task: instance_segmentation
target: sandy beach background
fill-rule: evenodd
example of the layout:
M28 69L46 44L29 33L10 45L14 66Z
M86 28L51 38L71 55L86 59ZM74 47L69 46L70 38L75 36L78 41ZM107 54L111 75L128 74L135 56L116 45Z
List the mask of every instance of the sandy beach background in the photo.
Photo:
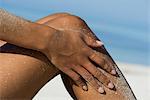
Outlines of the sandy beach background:
M131 64L121 63L119 62L117 63L119 67L123 73L131 87L137 98L137 100L149 100L150 98L150 67L145 66L141 65ZM33 100L51 100L49 99L54 100L73 100L70 96L65 89L65 87L64 87L61 79L60 76L55 77L52 81L51 81L44 86L34 98Z

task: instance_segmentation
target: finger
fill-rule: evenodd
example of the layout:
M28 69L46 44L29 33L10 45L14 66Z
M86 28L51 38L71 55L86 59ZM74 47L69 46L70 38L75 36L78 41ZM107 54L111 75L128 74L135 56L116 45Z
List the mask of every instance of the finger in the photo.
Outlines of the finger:
M111 82L113 81L109 81L109 83L107 83L107 87L109 87L111 89L115 89L115 85ZM104 76L102 80L105 80L107 78L108 80L107 76L105 76L102 72L100 68L97 68ZM98 72L97 75L98 76L99 76Z
M72 70L67 70L69 71L64 71L69 77L73 79L75 83L85 91L89 90L88 89L88 88L86 84L81 78L79 74L78 74Z
M92 36L84 35L84 38L83 38L87 45L91 46L92 47L101 47L103 44L101 41L97 40L96 39L91 37Z
M105 91L103 87L99 84L97 83L95 78L85 69L81 66L74 66L74 68L73 66L74 70L78 72L89 84L90 85L97 91L100 93L104 93Z
M107 67L106 65L104 69L108 69L108 73L109 72L114 75L118 74L117 73L115 69L116 64L114 64L112 60L111 60L109 56L105 55L104 60L106 61L107 65ZM109 67L110 66L112 67Z
M113 75L116 75L116 71L114 65L110 59L105 55L96 51L94 51L92 50L90 54L89 52L89 58L93 61L100 66L102 67L100 68L102 68L106 71Z
M102 83L107 87L111 89L115 88L114 87L114 84L108 79L106 75L105 75L98 69L89 61L86 62L88 63L84 63L83 66L95 77Z

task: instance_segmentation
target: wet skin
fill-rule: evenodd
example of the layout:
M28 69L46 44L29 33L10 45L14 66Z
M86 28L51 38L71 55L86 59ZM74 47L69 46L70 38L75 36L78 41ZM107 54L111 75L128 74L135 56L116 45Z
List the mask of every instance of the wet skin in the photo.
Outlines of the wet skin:
M1 68L2 78L1 82L4 81L7 83L7 87L5 83L2 83L3 88L2 89L4 94L3 95L7 97L25 98L32 98L36 93L47 81L51 79L60 72L52 65L44 55L39 52L18 47L15 46L10 44L6 44L1 47L1 52L3 52L0 56L1 62L0 62L2 66ZM101 85L105 88L106 94L100 94L96 91L88 84L88 91L84 91L73 82L68 76L64 75L63 74L63 79L66 86L72 96L81 100L92 100L90 99L99 100L108 100L113 97L114 99L115 100L127 100L126 93L123 93L122 89L123 90L125 91L130 90L128 86L126 82L124 80L120 80L121 74L120 75L119 73L120 77L114 77L106 72L104 72L109 79L115 83L116 87L116 91L112 91L106 88L108 87L106 86ZM85 34L89 32L86 31L91 31L86 25L84 22L77 18L71 16L67 14L55 14L57 15L50 16L44 19L39 20L38 22L42 24L43 22L47 25L55 28L68 29L72 31L84 31L81 29L84 29ZM118 82L122 82L127 85L126 86L126 87L122 86L122 84ZM106 53L105 49L103 49L99 51ZM65 20L66 22L64 26L63 22L62 24L59 23L64 21ZM68 17L73 19L68 21ZM132 96L127 97L131 99ZM5 91L10 91L9 93ZM74 92L75 95L73 95L73 91ZM5 78L3 77L7 77L7 79ZM71 90L72 88L73 90L72 92ZM132 95L131 91L129 91ZM68 25L66 25L67 22Z
M87 88L86 83L81 79L85 79L97 92L104 93L104 89L103 89L102 85L98 84L97 80L103 83L107 88L111 89L115 88L114 87L113 83L91 62L94 62L100 66L105 70L111 74L114 75L116 74L115 68L115 64L109 59L107 55L104 54L93 49L94 48L102 47L102 42L93 37L90 32L87 31L81 27L83 29L79 30L73 30L73 28L70 28L71 22L69 25L67 21L71 21L76 23L73 25L77 26L81 24L75 21L84 23L82 19L76 16L71 15L66 17L64 18L66 19L61 20L61 25L65 25L65 28L59 27L60 26L57 22L58 27L54 27L56 28L50 26L32 22L22 18L15 16L4 10L0 9L1 17L0 16L1 21L0 26L0 39L8 42L9 43L22 47L34 50L39 51L46 55L47 57L53 65L73 79L76 83L79 86L85 90L87 90ZM85 23L84 26L86 27Z

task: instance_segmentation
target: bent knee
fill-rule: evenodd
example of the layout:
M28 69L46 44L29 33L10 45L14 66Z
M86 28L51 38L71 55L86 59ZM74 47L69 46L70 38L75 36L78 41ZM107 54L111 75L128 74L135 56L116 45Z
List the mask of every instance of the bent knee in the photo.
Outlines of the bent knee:
M62 12L60 13L56 13L53 15L61 15L62 16L71 15L71 14L66 12Z
M63 17L59 20L61 20L66 23L71 24L76 24L77 25L83 23L83 19L82 19L78 16L72 15L68 15Z
M55 13L51 15L47 16L48 17L56 16L54 17L58 18L56 17L61 17L73 20L78 20L76 19L80 20L78 19L82 20L81 19L80 17L67 12L61 12L59 13Z
M84 21L79 17L74 15L68 14L70 15L63 16L56 18L53 20L46 22L46 26L47 25L56 29L67 29L65 30L71 29L78 30L76 29L84 28L86 25Z

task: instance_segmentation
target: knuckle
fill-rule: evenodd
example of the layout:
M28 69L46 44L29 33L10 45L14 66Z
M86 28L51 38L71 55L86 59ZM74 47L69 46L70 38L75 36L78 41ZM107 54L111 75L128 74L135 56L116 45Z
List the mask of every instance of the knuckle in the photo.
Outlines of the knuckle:
M109 78L108 80L107 76L104 75L102 71L101 73L100 69L99 71L95 72L95 77L104 84L107 84L109 82Z
M76 75L77 76L73 76L76 81L80 80L80 76Z
M98 56L98 55L95 50L91 50L91 53L89 53L89 57L94 60L97 60Z
M103 77L102 76L102 72L99 72L101 71L97 69L95 72L95 75L93 75L97 78Z
M80 77L71 76L73 77L71 77L77 85L82 85L83 83Z
M103 64L103 68L109 71L112 69L112 65L111 62L107 56L103 59L102 64Z
M75 82L79 85L83 85L84 84L80 78L79 80L75 80Z
M110 68L109 67L108 64L105 63L103 68L106 69Z
M101 57L102 55L103 60L108 61L108 57L106 55L102 54Z
M79 84L83 83L82 82L80 77L78 76L73 76L74 81L78 83Z
M106 64L105 60L104 59L100 59L98 63L99 64L102 66L105 66Z
M92 66L90 62L85 62L84 65L86 67L92 67Z
M108 60L110 58L106 55L105 54L101 55L104 60Z
M85 36L85 40L88 46L89 44L91 46L92 44L92 46L96 44L96 40L89 36Z
M105 60L111 64L114 64L112 60L109 56L106 55Z
M96 54L94 53L93 52L90 56L91 59L95 58Z
M85 75L85 80L89 82L93 81L94 79L94 77L92 75L88 74L89 75Z
M95 50L90 50L89 55L90 58L93 59L96 57L97 53Z
M106 84L110 82L108 78L107 79L107 75L106 77L103 73L99 79L103 84Z

